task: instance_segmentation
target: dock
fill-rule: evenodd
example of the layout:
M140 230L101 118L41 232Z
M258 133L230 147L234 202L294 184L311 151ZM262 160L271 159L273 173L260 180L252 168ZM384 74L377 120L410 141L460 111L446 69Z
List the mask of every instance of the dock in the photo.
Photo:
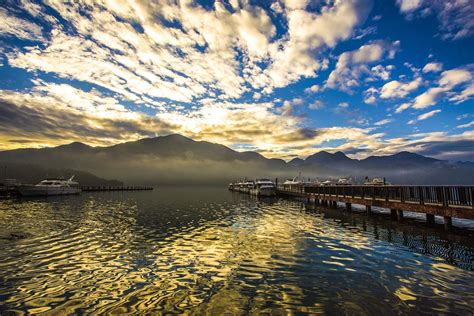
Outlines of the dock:
M277 188L277 195L282 196L292 196L306 199L309 203L314 203L318 205L335 206L339 203L345 203L346 210L351 210L353 204L365 206L366 212L370 214L372 207L377 207L390 209L392 217L402 220L404 211L406 211L426 214L426 221L433 224L436 216L443 216L445 227L450 228L452 224L452 218L461 218L474 220L474 186L417 186L405 185L401 186L391 185L376 186L366 185L351 185L343 186L339 185L329 186L312 186L286 187L280 184Z
M87 192L111 191L145 191L153 190L153 187L149 186L81 186L82 191Z

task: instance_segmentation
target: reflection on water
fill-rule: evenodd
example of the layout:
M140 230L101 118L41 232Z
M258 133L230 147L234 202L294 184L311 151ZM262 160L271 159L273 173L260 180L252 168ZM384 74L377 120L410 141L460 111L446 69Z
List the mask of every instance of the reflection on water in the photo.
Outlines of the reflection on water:
M160 188L154 191L94 193L77 196L0 202L0 236L8 237L12 231L27 234L25 239L0 238L0 313L121 313L146 314L152 312L230 314L259 313L319 313L342 314L432 313L469 314L474 303L473 244L471 234L448 233L422 225L397 223L379 216L369 216L336 210L316 209L301 202L278 199L260 200L219 188Z

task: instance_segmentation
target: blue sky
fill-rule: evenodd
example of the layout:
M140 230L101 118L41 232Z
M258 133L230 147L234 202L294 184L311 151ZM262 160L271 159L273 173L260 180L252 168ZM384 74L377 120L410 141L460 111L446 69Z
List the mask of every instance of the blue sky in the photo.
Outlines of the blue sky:
M391 154L404 150L448 160L474 160L473 61L474 7L469 1L407 0L379 1L362 0L344 1L184 1L180 3L114 0L81 1L65 4L60 1L5 1L0 6L0 149L53 146L74 141L100 146L178 132L194 139L221 143L238 150L255 150L266 156L283 158L304 157L320 150L343 151L354 157Z

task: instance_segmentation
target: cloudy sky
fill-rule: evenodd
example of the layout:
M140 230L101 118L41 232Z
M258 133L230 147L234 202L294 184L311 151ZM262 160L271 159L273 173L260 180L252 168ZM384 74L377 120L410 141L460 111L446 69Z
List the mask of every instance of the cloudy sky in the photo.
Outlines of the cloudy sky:
M474 6L470 0L366 0L202 1L88 0L61 1L3 0L0 5L0 149L52 146L77 141L99 146L173 133L227 145L237 150L255 150L266 156L287 159L306 156L320 150L341 150L354 157L389 154L407 150L443 159L474 160Z

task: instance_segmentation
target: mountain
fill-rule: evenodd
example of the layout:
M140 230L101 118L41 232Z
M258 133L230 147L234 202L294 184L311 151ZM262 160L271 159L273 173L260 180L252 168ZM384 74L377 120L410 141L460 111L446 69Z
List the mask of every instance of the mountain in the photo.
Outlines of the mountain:
M48 177L54 178L55 177L69 177L70 175L74 175L76 179L80 179L80 185L90 185L119 186L123 184L122 182L115 180L109 180L98 177L88 172L70 169L66 169L48 168L33 164L11 163L1 163L2 171L1 178L13 178L21 183L36 184Z
M94 147L78 142L51 148L33 149L19 149L0 152L0 166L6 164L21 164L27 166L35 165L46 170L56 169L65 170L70 169L84 171L102 178L119 180L126 183L149 184L223 184L240 178L275 177L284 178L293 177L300 172L306 177L323 179L351 176L360 181L366 176L373 177L384 177L392 183L409 184L472 184L474 177L474 167L472 163L456 163L439 160L407 152L403 152L387 156L373 156L362 160L352 159L341 152L331 153L324 151L318 152L304 159L296 158L287 163L280 159L268 159L256 152L237 152L225 146L204 141L196 141L178 134L138 140L106 147Z
M430 184L434 185L449 184L473 184L474 174L474 164L460 162L456 163L440 160L405 151L393 155L381 156L371 156L361 160L351 159L341 152L331 153L323 151L307 157L306 159L298 163L298 168L305 173L309 173L314 170L318 170L322 177L351 176L361 183L366 176L371 178L376 177L380 178L385 177L390 183L405 184Z

